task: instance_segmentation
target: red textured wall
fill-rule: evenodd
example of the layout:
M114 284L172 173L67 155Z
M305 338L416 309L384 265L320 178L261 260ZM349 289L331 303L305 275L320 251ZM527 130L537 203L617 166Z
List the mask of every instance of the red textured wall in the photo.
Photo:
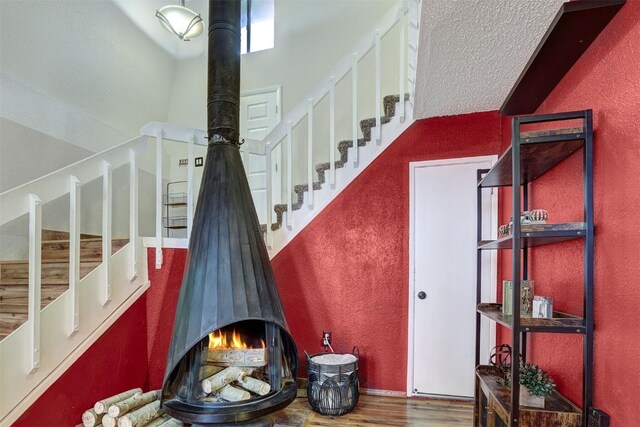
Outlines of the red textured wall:
M163 267L159 270L155 270L155 249L148 249L149 278L152 284L146 294L147 300L147 349L149 357L148 362L148 375L147 390L161 388L166 366L166 359L172 333L178 296L186 263L187 255L187 249L163 249Z
M637 282L640 275L640 234L637 227L640 204L640 46L640 1L629 1L551 94L536 113L548 113L593 108L595 133L594 150L595 270L595 336L594 403L611 415L612 426L627 427L640 425L640 289ZM535 280L536 294L553 296L556 310L582 314L582 241L576 241L533 250L531 278ZM553 222L580 221L582 217L581 153L559 166L533 184L532 208L538 207L547 209ZM582 341L580 336L544 334L533 336L531 358L549 371L556 380L559 390L575 402L581 402ZM504 256L502 265L505 272L510 271L510 261ZM505 212L503 218L511 216Z
M35 427L74 426L80 424L82 412L92 407L97 400L132 388L144 386L147 375L147 352L145 336L146 330L146 299L143 295L39 398L13 425L13 427Z
M376 160L273 259L272 263L283 301L288 322L300 354L323 351L320 345L322 329L331 330L336 351L350 351L355 344L361 352L361 378L367 388L406 391L407 374L408 283L409 241L409 162L413 161L497 154L500 146L500 120L495 112L429 119L416 122ZM304 367L299 376L306 374Z

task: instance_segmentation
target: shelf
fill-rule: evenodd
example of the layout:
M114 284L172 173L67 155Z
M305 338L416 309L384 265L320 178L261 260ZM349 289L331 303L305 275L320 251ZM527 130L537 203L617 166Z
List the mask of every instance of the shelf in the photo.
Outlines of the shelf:
M187 216L176 216L174 217L163 217L163 224L164 228L171 229L187 229Z
M582 222L573 222L571 223L541 224L526 224L521 226L521 248L526 248L561 242L585 237L586 233L586 224ZM508 235L497 240L486 240L478 242L478 249L483 250L512 249L512 236Z
M583 128L569 128L552 131L539 131L520 134L520 141L521 174L520 185L525 184L534 180L542 175L576 151L580 149L584 144L585 133ZM490 171L479 181L478 186L483 187L512 186L513 182L512 177L512 147L510 146L502 155Z
M555 390L545 397L545 408L533 408L520 405L519 416L520 426L560 425L568 427L573 426L582 426L582 411L575 405L565 397ZM498 414L504 416L510 413L511 405L510 401L511 389L503 384L503 379L498 369L492 366L481 365L476 368L476 375L478 379L482 384L484 389L488 389L493 398L493 402L498 406L496 410Z
M186 206L187 204L188 198L186 193L171 193L163 195L163 205L168 206Z
M501 115L529 114L533 113L602 31L623 5L625 0L584 0L566 2L562 6L508 95L500 110Z
M584 334L586 330L584 324L584 319L579 317L564 313L558 312L554 312L554 317L550 319L546 318L520 317L520 330L524 332L572 333L577 333ZM504 326L512 328L513 316L502 314L502 304L494 303L480 303L476 309L479 313Z

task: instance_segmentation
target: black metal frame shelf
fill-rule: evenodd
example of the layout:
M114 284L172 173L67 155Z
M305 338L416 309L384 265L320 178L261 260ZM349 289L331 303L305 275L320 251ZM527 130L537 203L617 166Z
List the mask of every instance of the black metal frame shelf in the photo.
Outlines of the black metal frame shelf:
M534 318L530 316L521 316L519 324L521 332L567 333L585 334L586 330L583 318L569 314L555 311L552 318ZM502 314L502 304L496 303L480 303L477 308L478 312L488 318L500 324L509 328L513 328L513 316Z
M581 222L569 223L521 225L521 235L520 244L521 248L526 248L540 246L570 240L582 238L586 237L586 224ZM513 245L513 236L509 235L495 240L483 240L478 243L478 249L485 250L512 249Z
M480 345L480 320L482 315L512 330L511 339L512 348L527 359L527 334L537 332L583 334L583 373L582 426L587 426L587 410L592 405L593 337L594 228L593 211L593 143L592 110L584 110L564 113L515 117L512 120L512 143L491 169L478 170L477 197L477 260L476 365L480 365L479 355ZM483 189L502 186L512 186L512 218L520 218L520 212L529 210L529 184L581 149L582 153L584 206L582 222L547 224L521 224L519 220L513 222L510 235L494 240L482 240L482 203ZM584 255L583 313L581 317L555 312L553 319L541 319L521 316L520 297L521 280L527 280L529 267L529 248L566 241L582 238ZM501 304L481 303L481 255L484 250L505 250L511 250L513 286L512 298L513 316L502 315ZM512 409L508 415L508 426L520 426L519 383L518 363L513 363L511 370L513 389L509 397L510 403L504 406ZM549 130L548 127L563 121L570 121L572 126ZM522 127L530 128L534 123L544 129L531 132L522 132ZM580 128L573 125L576 120L581 121Z

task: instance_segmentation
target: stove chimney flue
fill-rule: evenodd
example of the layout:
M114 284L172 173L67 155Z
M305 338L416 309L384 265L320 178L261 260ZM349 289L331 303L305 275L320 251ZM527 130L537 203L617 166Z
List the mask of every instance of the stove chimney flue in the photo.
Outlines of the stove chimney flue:
M240 8L241 2L237 0L211 0L209 4L208 63L208 90L207 103L208 135L210 144L229 144L239 146L240 70L241 57L240 48Z
M189 254L175 314L175 319L160 402L167 414L195 426L238 423L258 419L291 403L296 398L297 349L290 334L239 149L240 39L240 0L210 0L208 78L208 149L189 244ZM235 335L236 331L248 343L260 343L238 351L228 348L210 350L209 346L219 333ZM210 369L227 376L224 383L217 381L218 388L205 387L202 381L218 374ZM252 388L242 391L245 379L249 374L254 382L258 380L266 391L258 393ZM232 396L223 393L234 387L238 393Z

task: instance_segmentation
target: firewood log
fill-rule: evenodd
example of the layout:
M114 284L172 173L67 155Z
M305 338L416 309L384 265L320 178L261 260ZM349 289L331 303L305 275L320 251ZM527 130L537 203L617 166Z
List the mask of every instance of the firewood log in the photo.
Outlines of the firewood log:
M243 388L247 390L263 396L270 392L270 384L266 382L257 379L249 376L244 376L238 379L238 384Z
M264 347L257 349L208 349L207 361L223 366L263 367L267 365L266 355Z
M136 388L102 400L97 402L94 406L94 411L95 409L96 414L101 414L105 413L110 405L119 402L128 398L138 393L142 393L142 389Z
M161 425L167 421L171 419L171 417L170 416L165 414L150 421L148 424L144 425L144 427L157 427Z
M102 425L105 427L116 427L117 423L117 417L112 417L107 414L104 414L102 421Z
M180 421L176 419L172 418L170 419L159 426L160 427L182 427L184 424Z
M230 385L226 385L220 390L217 396L227 401L232 402L240 401L250 399L251 395L248 391L237 388Z
M199 379L201 381L212 376L217 373L223 370L225 368L221 367L212 365L206 365L202 367L201 367Z
M148 422L163 414L165 412L160 407L160 400L155 400L155 401L141 407L118 418L118 427L137 427L144 426Z
M100 424L102 419L103 414L97 414L95 410L93 408L86 411L82 414L82 422L84 426L85 427L94 427Z
M145 393L134 395L122 401L110 405L108 409L108 415L111 417L116 418L122 415L160 398L160 390L156 390Z
M250 374L251 370L242 369L238 367L233 366L224 369L210 377L203 380L201 384L203 389L205 393L209 394L220 389L224 386L240 378L241 376Z

